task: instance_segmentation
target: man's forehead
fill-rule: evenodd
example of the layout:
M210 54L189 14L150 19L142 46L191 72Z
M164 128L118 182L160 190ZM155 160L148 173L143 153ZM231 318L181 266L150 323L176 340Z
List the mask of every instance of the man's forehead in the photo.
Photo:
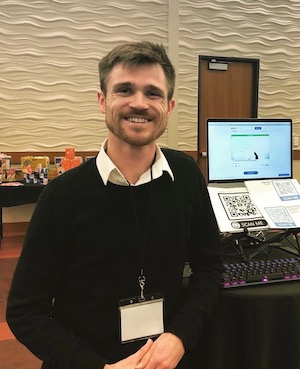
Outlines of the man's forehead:
M167 88L167 80L163 69L160 64L148 64L134 65L130 65L119 63L114 66L109 75L108 82L113 80L113 84L128 83L134 83L134 81L139 79L142 75L143 80L147 83L146 80L151 85L155 85Z

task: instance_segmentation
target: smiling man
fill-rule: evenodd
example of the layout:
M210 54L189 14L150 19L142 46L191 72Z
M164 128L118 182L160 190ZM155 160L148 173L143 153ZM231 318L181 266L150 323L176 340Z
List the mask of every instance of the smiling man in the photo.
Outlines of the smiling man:
M156 148L156 141L166 129L168 118L174 107L175 103L173 99L168 100L168 83L162 66L158 64L143 65L138 67L129 65L117 64L111 72L107 81L103 81L105 86L102 90L98 92L98 99L100 110L106 114L106 124L109 130L109 135L107 145L107 154L129 181L133 184L138 180L143 172L150 168L151 164L154 159Z
M175 72L163 46L149 42L133 42L117 46L99 62L100 90L97 94L100 111L105 114L108 136L102 145L97 157L67 172L49 183L39 199L28 230L19 262L13 280L7 304L7 320L16 337L43 361L43 369L157 369L192 368L190 357L197 347L197 342L216 302L222 285L222 265L219 233L204 179L196 162L189 156L179 151L159 148L157 141L164 131L175 104L173 99ZM188 260L192 271L187 287L183 286L183 270Z

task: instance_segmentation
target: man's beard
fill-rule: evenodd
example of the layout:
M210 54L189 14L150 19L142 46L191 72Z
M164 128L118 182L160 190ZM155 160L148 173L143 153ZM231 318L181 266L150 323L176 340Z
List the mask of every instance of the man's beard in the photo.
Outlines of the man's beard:
M111 124L106 121L106 123L108 130L123 141L131 145L131 146L140 147L147 145L157 140L164 132L167 126L168 125L162 126L161 126L159 130L153 132L149 135L143 136L133 135L127 134L126 130L119 126L117 128L115 125ZM147 124L153 124L151 123L144 123Z

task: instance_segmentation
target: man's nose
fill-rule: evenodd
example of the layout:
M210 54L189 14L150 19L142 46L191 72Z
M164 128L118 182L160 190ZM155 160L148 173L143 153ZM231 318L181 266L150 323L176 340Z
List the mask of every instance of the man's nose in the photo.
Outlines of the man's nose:
M132 109L141 110L147 110L149 107L148 101L146 96L141 92L138 92L133 95L132 94L132 98L129 104L129 105Z

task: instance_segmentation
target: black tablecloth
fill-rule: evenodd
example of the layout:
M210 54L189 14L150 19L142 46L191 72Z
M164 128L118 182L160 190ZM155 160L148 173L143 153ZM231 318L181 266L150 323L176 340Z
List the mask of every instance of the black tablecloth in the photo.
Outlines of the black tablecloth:
M0 208L4 207L8 207L26 204L35 203L41 193L45 187L45 185L37 184L24 184L26 185L14 186L0 186Z
M224 290L219 303L215 310L200 342L198 352L199 368L210 369L300 369L300 282L292 282L280 283L264 286L246 287Z
M222 291L219 302L215 309L200 341L194 368L205 369L300 369L300 281L291 281L287 282L279 282L262 285L229 288ZM291 253L276 248L270 252L270 256L287 258L292 257Z
M41 193L45 187L45 185L39 184L25 184L18 186L0 186L0 242L3 235L2 212L2 207L9 207L26 204L36 203Z

